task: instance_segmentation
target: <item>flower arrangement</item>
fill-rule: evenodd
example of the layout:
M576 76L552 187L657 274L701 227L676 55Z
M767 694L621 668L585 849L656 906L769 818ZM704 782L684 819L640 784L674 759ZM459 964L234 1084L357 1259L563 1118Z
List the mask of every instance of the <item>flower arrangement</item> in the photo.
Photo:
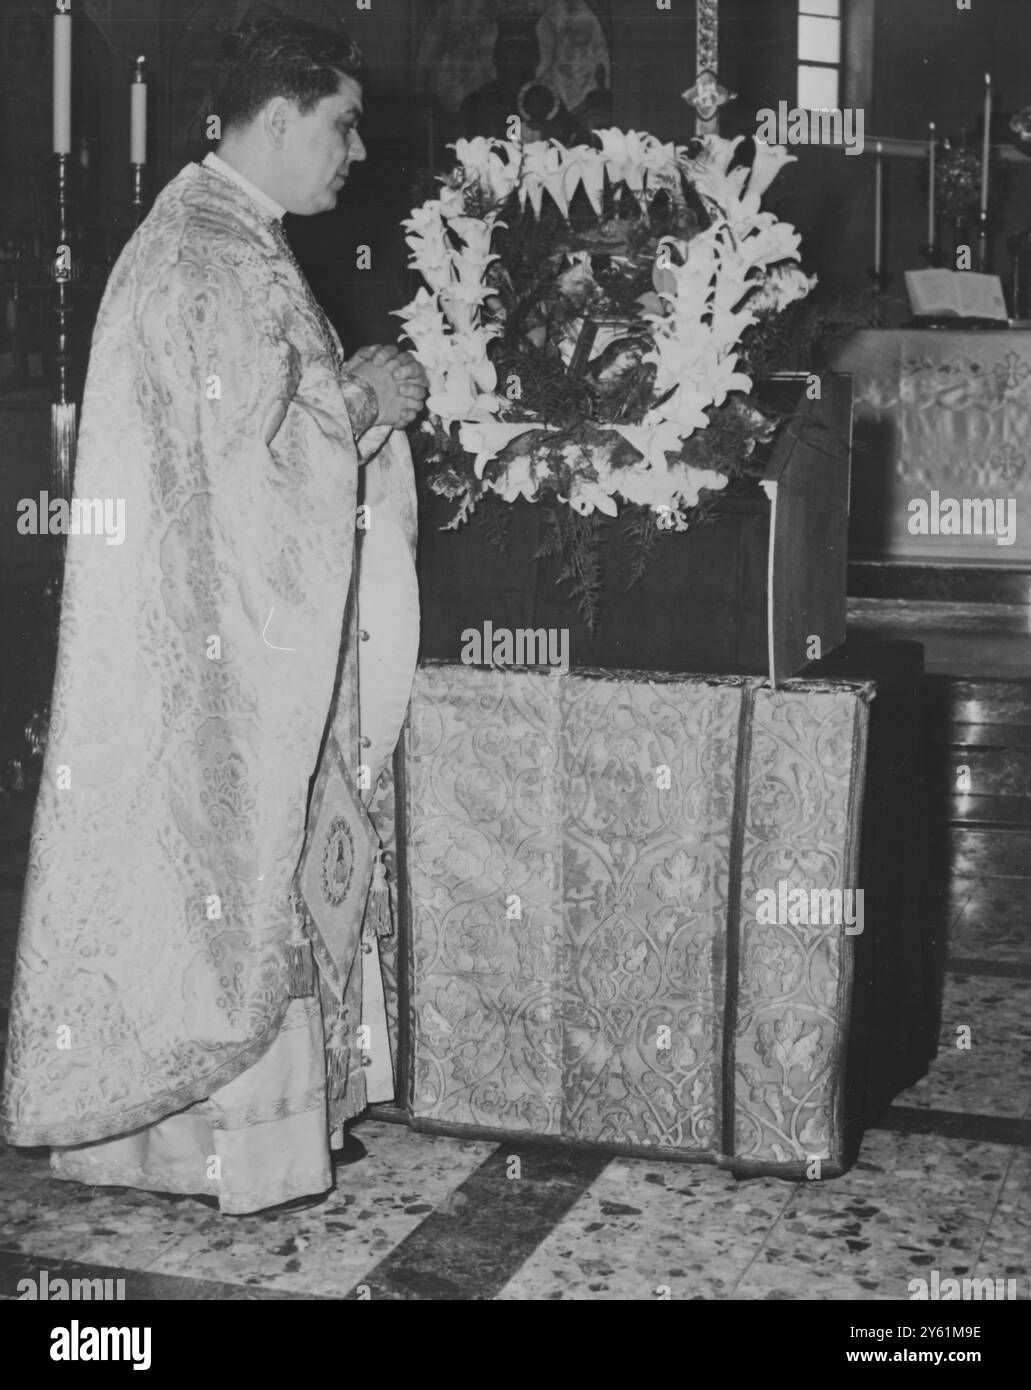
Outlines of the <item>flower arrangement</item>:
M979 206L981 179L981 155L964 144L954 144L947 139L938 157L936 169L935 192L938 205L943 215L949 218L965 218L976 214Z
M518 143L483 138L455 143L456 167L404 223L414 268L425 283L399 315L407 338L429 377L428 417L412 444L431 491L457 504L446 530L461 526L488 497L481 523L499 548L507 547L508 504L522 498L542 506L540 554L564 560L557 582L571 590L592 633L599 614L606 519L629 543L633 584L642 576L658 536L687 529L731 480L762 476L761 446L772 439L777 424L750 399L754 380L787 350L784 309L805 298L816 283L797 266L799 235L760 204L762 197L789 155L778 147L711 136L681 148L640 132L595 131L596 146L566 147L554 141Z
M724 488L728 475L708 449L695 456L685 446L726 410L747 450L770 435L771 423L745 400L753 382L741 364L745 331L807 294L815 282L797 269L799 235L759 202L789 154L757 141L751 165L734 162L741 141L707 137L688 150L633 131L597 131L600 149L544 141L524 144L483 138L456 142L457 168L404 224L413 266L426 283L398 316L429 381L430 486L459 503L454 526L464 521L487 491L506 499L553 497L584 515L596 510L615 516L621 501L662 513L671 529L684 529L702 490ZM588 321L602 328L585 371L576 371L577 343Z
M969 145L964 131L959 138L946 137L936 159L935 190L938 209L945 218L960 224L977 218L980 206L982 167L982 150ZM993 148L989 163L991 198L990 209L994 215L1000 213L1007 201L1010 185L1010 170L998 157ZM1010 120L1010 129L1017 138L1012 142L1019 148L1028 149L1021 121L1025 119L1025 112ZM925 163L924 184L925 189L927 176Z

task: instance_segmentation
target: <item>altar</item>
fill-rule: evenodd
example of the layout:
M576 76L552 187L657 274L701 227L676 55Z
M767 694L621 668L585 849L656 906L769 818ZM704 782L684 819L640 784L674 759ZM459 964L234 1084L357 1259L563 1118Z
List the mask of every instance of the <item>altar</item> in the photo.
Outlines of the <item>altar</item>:
M740 1173L831 1177L854 1161L864 1129L895 1095L922 1076L936 1047L935 953L913 858L921 837L920 647L910 643L849 644L806 676L774 690L765 679L617 671L487 670L434 660L420 665L404 738L371 808L394 878L396 933L380 940L396 1086L395 1106L377 1112L430 1132L541 1140L654 1158L721 1163ZM856 908L819 921L763 910L770 894L798 891Z
M854 422L850 542L850 558L1003 567L1031 562L1031 533L1025 525L1031 503L1031 334L1016 330L866 330L855 333L833 359L835 368L854 378Z

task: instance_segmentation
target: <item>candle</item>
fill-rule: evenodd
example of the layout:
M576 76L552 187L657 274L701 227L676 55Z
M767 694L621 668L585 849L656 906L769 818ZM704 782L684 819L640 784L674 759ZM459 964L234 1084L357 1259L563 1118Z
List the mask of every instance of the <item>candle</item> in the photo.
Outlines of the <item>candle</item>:
M932 120L929 124L929 186L928 209L928 246L933 249L936 244L935 195L935 173L936 155L935 124Z
M882 254L882 206L883 184L882 145L880 141L876 145L875 170L875 189L874 270L879 272L881 268Z
M53 150L55 154L71 155L71 76L72 20L71 14L67 12L69 0L58 0L58 9L54 16L53 51Z
M145 58L141 56L136 59L135 69L130 90L131 99L130 108L130 163L141 165L146 163L147 107L147 85L145 81L144 70Z
M984 124L981 181L981 213L986 215L988 202L990 143L990 134L992 110L991 77L987 72L985 78Z

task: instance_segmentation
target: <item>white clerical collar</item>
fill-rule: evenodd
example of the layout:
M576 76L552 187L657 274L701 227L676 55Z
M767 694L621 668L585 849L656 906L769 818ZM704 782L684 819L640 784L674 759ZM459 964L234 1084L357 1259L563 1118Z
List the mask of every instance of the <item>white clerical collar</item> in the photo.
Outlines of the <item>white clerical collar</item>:
M213 152L209 152L203 160L203 164L230 179L256 202L263 210L276 219L282 219L287 209L276 202L249 180Z

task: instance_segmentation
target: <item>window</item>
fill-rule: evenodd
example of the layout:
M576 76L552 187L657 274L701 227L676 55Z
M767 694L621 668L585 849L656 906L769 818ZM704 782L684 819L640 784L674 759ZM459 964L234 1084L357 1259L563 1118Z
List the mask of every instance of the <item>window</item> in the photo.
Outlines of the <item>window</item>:
M797 104L800 109L817 110L839 110L842 51L842 33L841 0L798 0L798 73Z

